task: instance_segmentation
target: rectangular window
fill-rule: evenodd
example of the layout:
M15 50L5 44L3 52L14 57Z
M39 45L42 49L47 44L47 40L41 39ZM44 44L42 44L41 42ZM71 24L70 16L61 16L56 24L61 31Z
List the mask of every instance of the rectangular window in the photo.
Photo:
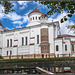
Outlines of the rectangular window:
M65 51L67 51L67 45L65 45Z
M24 37L22 37L22 45L24 45Z
M7 40L7 47L9 47L9 40Z
M8 50L7 52L7 57L8 55Z
M10 55L12 55L12 51L10 51Z
M10 39L10 47L12 47L12 39Z
M60 46L56 45L56 51L59 51L59 47Z
M39 44L39 35L37 35L37 44Z
M72 50L74 53L74 44L72 44Z
M28 40L26 36L25 39L26 37L26 44L27 46L28 42L27 40Z

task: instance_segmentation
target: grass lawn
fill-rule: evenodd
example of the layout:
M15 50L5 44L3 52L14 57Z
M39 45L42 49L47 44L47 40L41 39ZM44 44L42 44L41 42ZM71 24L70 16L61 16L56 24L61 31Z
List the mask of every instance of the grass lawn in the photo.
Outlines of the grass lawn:
M56 58L57 57L53 58L33 58L21 59L0 59L0 61L36 61L49 60L74 60L75 58L75 57L62 57Z

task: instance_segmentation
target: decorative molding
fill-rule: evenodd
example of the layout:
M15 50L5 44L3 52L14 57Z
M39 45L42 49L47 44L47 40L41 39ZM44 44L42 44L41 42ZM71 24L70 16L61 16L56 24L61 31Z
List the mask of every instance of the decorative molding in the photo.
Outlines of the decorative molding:
M20 34L27 33L30 31L23 31L25 32L20 32Z
M15 40L13 41L17 41L19 40Z
M12 47L17 47L19 45L15 45Z
M32 43L29 45L34 45L36 43Z
M8 36L15 35L13 34L7 34L9 35L5 35Z
M34 39L36 37L30 37L30 39Z

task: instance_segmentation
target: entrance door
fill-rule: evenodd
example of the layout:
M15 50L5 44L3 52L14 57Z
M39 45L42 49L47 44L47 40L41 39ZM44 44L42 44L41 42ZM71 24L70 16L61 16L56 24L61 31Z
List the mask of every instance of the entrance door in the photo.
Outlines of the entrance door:
M44 54L42 54L42 58L44 58Z

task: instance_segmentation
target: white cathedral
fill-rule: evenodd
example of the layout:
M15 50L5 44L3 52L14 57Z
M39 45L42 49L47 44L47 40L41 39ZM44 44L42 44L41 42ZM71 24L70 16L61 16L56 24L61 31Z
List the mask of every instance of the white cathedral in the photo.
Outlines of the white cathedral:
M28 25L24 28L23 29L22 24L20 29L9 30L5 29L1 23L0 24L0 55L5 59L9 59L11 56L11 59L20 58L42 58L57 57L67 57L69 56L74 57L75 55L75 36L66 34L62 35L61 35L59 22L58 21L49 23L47 23L48 17L48 16L44 14L46 13L42 13L36 8L28 15L29 21Z

